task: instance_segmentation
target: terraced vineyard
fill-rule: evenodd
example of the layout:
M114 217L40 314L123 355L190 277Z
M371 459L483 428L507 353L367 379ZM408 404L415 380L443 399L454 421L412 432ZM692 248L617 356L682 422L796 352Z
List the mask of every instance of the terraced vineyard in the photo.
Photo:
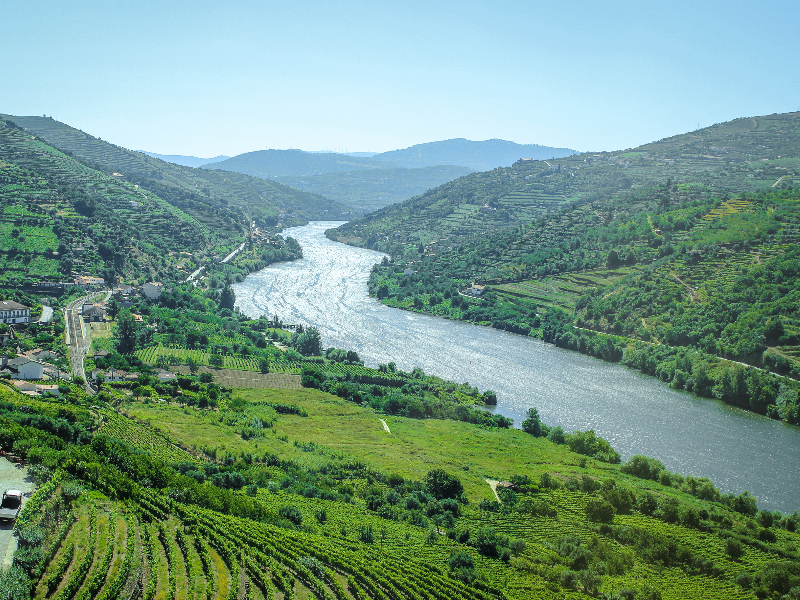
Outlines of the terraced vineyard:
M160 357L164 357L170 362L176 364L187 364L188 360L193 359L198 365L207 366L211 365L211 352L181 348L175 348L158 345L136 350L136 357L150 365L155 365ZM222 359L221 368L236 370L260 372L260 358L236 355L221 355ZM278 373L300 373L301 363L285 360L270 361L270 371ZM227 342L231 341L220 338ZM213 337L209 338L213 341Z
M0 129L0 250L4 250L2 276L5 280L18 281L26 277L49 280L63 279L74 268L76 272L99 274L113 258L114 249L101 249L98 238L114 241L118 255L117 268L131 274L140 266L168 267L171 263L168 250L199 251L212 244L215 234L197 220L153 194L134 185L91 169L20 130L2 123ZM154 247L165 242L167 247Z
M112 410L105 409L100 411L102 418L102 424L98 430L101 434L124 440L135 448L142 450L166 462L196 461L195 456L183 450L167 439L161 433L157 433L145 426Z

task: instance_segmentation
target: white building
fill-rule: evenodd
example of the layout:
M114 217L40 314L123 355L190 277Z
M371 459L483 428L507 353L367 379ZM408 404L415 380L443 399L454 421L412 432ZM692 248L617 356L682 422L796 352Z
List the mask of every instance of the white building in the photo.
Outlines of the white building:
M11 379L39 380L42 379L44 367L43 363L23 357L19 357L8 361L6 367L12 371Z
M158 299L164 289L163 283L158 282L151 283L145 283L143 286L143 292L146 297L150 299Z
M0 323L7 323L11 324L20 323L28 323L30 320L30 314L31 308L23 305L14 301L8 300L10 301L0 301Z

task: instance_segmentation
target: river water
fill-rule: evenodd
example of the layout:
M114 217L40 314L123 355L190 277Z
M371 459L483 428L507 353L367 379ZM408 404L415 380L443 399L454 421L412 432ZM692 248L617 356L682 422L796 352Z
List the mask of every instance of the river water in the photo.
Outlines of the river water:
M286 230L283 234L296 238L303 248L304 258L293 262L275 264L234 286L237 306L251 317L279 315L284 322L308 324L319 328L324 345L357 351L368 367L393 361L405 372L417 366L429 374L495 391L499 397L496 412L512 418L518 427L529 407L536 406L544 423L562 426L567 431L593 429L626 458L637 453L660 459L668 470L710 478L721 491L739 494L747 489L756 496L761 509L788 511L800 510L800 429L668 387L665 383L620 365L608 363L515 334L386 307L366 294L370 268L383 258L383 254L327 240L324 231L341 223L313 222L309 225Z

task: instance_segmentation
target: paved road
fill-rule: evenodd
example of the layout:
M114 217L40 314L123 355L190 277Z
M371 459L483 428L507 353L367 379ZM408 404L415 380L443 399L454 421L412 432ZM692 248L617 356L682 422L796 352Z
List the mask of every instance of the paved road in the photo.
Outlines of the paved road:
M48 306L43 306L41 315L37 323L49 323L53 317L54 311L52 307Z
M70 352L70 362L72 375L84 379L86 392L93 395L95 392L88 383L84 369L84 359L91 344L91 335L90 328L85 325L81 313L83 304L103 296L107 299L111 291L106 291L89 294L70 302L64 310L65 318L65 340Z
M226 263L230 260L239 252L245 247L246 243L245 241L241 246L232 252L221 261L221 263Z
M32 479L28 478L26 469L20 467L10 462L4 458L0 458L0 494L8 489L18 489L24 492L23 504L31 495L35 487ZM12 566L13 554L17 547L17 541L13 534L13 522L1 522L0 527L0 567L4 570Z

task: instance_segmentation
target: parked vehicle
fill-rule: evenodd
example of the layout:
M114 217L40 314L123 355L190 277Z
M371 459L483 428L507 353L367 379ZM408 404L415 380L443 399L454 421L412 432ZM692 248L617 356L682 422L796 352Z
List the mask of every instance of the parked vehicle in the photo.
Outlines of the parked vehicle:
M19 490L6 490L3 494L1 503L0 504L0 521L12 521L16 519L21 509L23 496L23 492Z

